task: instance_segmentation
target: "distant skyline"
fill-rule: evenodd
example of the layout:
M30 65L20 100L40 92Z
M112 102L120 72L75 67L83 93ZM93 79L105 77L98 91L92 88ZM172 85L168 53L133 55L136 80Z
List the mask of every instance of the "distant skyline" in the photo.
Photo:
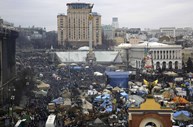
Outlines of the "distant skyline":
M93 12L98 12L102 17L102 24L107 25L112 23L112 17L118 17L119 27L138 28L142 28L142 29L146 28L157 29L161 27L174 27L178 28L187 27L193 27L193 0L133 0L78 0L19 0L17 1L13 0L0 0L0 17L9 22L13 22L15 26L29 27L27 26L45 27L48 31L53 30L57 30L57 15L61 13L67 14L67 8L66 3L77 2L94 3Z

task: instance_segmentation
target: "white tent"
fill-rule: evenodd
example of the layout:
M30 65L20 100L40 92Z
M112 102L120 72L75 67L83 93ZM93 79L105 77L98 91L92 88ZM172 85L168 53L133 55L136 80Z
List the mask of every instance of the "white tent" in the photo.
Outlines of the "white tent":
M50 85L43 82L41 82L38 86L37 84L37 88L42 90L46 90L50 88Z
M40 95L45 96L47 96L47 92L43 90L39 90L41 91L33 91L36 95L36 96Z
M94 75L97 76L103 76L103 74L99 72L94 72Z

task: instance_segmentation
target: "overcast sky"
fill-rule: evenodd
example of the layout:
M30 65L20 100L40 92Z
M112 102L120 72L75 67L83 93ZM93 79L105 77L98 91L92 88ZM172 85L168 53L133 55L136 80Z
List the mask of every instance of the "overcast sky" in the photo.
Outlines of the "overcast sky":
M0 17L10 22L14 23L15 26L19 26L26 27L34 25L38 27L46 27L47 30L57 30L57 15L60 13L65 13L66 15L67 10L66 3L75 2L79 2L94 3L93 12L97 12L101 14L102 18L102 24L112 24L112 17L118 17L120 27L126 27L131 28L135 27L146 28L156 28L172 26L173 27L193 27L193 0L83 0L40 0L0 0Z

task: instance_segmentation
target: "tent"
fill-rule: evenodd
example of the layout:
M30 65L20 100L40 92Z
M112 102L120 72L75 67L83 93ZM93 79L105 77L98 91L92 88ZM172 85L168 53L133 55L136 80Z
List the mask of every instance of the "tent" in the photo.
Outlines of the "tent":
M112 92L110 90L106 89L104 89L103 92L103 94L112 94Z
M95 101L101 101L99 100L103 99L101 100L110 99L110 94L102 94L104 95L100 95L95 98Z
M69 65L73 66L77 66L77 64L76 63L72 63Z
M141 103L145 101L143 98L137 95L130 95L128 100L129 100L126 104L127 107L129 107L133 105L137 106L138 107L139 107Z
M71 66L70 69L73 70L80 70L84 69L80 66L76 65L75 66Z
M187 121L191 120L191 118L187 116L183 113L180 113L178 116L174 117L174 120L183 121Z
M173 117L176 117L179 116L182 112L185 116L190 117L191 113L190 115L190 112L183 110L179 111L175 111L177 112L173 113Z
M83 101L82 108L88 110L92 110L93 109L93 105L91 103L84 99L81 100Z
M102 121L98 118L97 117L94 121L94 124L104 124L103 121Z
M89 51L89 47L88 46L84 46L79 48L78 49L78 50L83 51Z
M63 63L60 64L59 63L57 67L60 68L65 67L67 65Z
M54 103L57 104L63 104L64 103L64 99L61 97L58 98L51 101Z
M114 87L119 86L117 87L124 88L128 88L129 74L129 72L125 72L117 71L119 72L110 71L106 71L105 73L107 77L107 84L109 84Z
M118 91L116 92L122 91L120 90L122 89L117 86L113 88L112 91Z
M47 91L41 90L39 91L32 91L37 95L47 96Z
M103 76L103 74L99 72L94 72L94 75L97 76Z
M37 88L43 90L48 90L50 87L50 85L43 82L41 82L38 86L37 84Z
M120 95L126 98L127 100L128 98L128 94L125 92L121 92Z
M172 101L176 103L182 104L186 104L190 102L188 101L184 98L182 97L177 96L175 97L174 97Z
M174 76L172 77L178 76L178 74L172 71L167 71L169 72L165 72L162 74L169 76Z
M71 107L72 103L70 98L65 98L63 102L63 105L61 105L63 108L68 109ZM62 103L62 102L61 101L61 103Z

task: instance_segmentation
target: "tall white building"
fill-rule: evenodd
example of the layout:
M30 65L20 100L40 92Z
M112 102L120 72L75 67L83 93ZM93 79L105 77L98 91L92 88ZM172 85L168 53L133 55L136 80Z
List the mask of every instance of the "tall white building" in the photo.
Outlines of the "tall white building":
M74 47L88 46L89 42L89 15L92 15L93 19L92 17L92 38L93 46L100 45L102 44L102 36L101 19L101 15L95 12L92 12L93 4L87 3L67 3L67 15L63 14L59 14L57 17L58 31L58 45L64 45L62 46L70 45Z
M115 29L119 28L118 18L117 17L113 17L112 20L112 25Z

